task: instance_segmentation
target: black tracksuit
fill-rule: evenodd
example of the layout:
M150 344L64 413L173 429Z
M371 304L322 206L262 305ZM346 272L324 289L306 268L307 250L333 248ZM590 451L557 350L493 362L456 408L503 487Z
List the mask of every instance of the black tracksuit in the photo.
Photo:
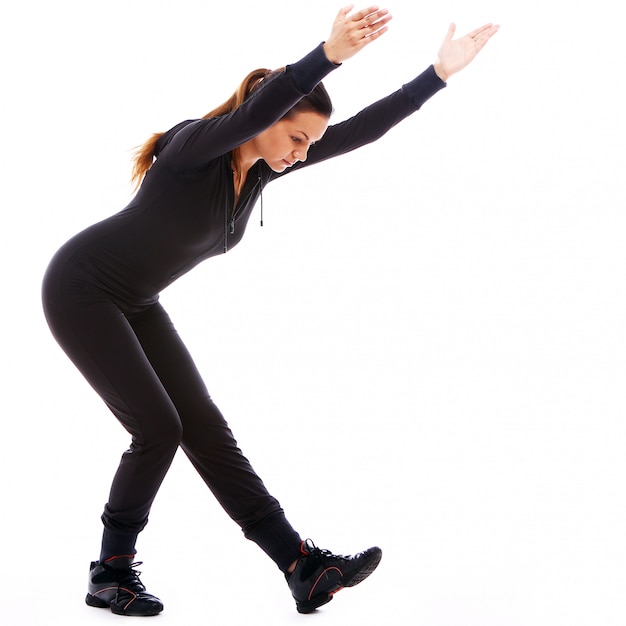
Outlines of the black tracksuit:
M241 526L246 536L257 542L284 571L299 554L300 538L287 522L278 502L269 493L237 446L229 427L212 400L188 352L158 299L159 292L200 262L230 249L242 239L250 214L264 186L278 177L348 151L377 139L445 85L431 67L405 86L345 121L329 127L321 140L309 148L308 158L278 175L260 159L250 170L235 206L231 151L275 123L336 66L328 61L321 46L268 81L236 110L220 117L182 122L163 135L157 145L157 157L133 200L124 210L76 235L57 252L47 270L43 286L43 305L49 325L59 344L132 436L132 444L122 457L103 515L105 534L102 557L134 552L134 539L147 522L151 505L179 444L228 514Z

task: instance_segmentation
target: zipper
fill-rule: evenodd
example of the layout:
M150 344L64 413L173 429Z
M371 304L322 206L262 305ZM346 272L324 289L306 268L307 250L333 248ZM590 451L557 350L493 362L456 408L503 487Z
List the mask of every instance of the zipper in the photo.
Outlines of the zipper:
M235 235L235 222L241 206L247 202L257 186L259 186L261 182L261 176L259 175L256 181L244 199L240 197L232 212L229 220L228 217L228 205L226 206L225 215L224 249L225 254L228 250L228 235ZM260 197L261 201L261 227L263 224L263 205L262 188Z

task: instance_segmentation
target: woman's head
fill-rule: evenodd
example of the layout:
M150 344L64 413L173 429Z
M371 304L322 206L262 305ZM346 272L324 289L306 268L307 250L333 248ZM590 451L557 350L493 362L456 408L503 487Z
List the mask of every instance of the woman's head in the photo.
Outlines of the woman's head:
M333 111L332 102L323 84L319 83L312 91L301 99L276 123L255 137L247 147L252 147L254 153L258 154L274 171L281 172L298 161L306 160L309 147L321 138L327 128L329 119ZM246 77L239 89L231 98L231 107L227 111L233 110L263 85L264 81L270 80L281 71L257 70ZM232 156L236 169L241 155L237 148Z

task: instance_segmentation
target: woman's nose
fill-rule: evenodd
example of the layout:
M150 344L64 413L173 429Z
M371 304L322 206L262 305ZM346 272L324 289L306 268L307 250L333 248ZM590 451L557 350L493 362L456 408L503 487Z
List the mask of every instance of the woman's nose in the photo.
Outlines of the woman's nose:
M295 150L293 154L296 159L303 162L306 161L308 153L309 146L305 146L307 147L302 147Z

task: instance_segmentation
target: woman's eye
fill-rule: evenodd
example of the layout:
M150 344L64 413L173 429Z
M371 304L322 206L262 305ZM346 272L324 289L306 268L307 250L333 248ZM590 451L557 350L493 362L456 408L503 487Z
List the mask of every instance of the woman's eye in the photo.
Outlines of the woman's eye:
M292 139L295 143L301 143L302 140L300 138L293 136Z

